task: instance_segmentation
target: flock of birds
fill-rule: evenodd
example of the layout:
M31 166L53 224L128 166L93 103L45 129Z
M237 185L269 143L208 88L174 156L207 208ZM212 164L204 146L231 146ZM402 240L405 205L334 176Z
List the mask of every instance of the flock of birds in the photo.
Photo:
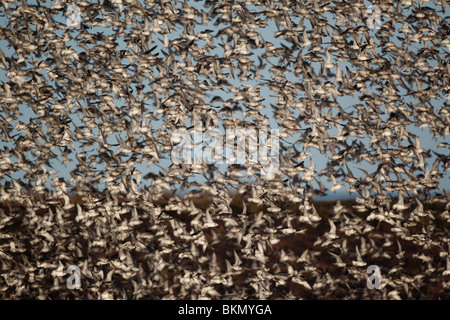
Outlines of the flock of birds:
M449 144L439 142L437 151L428 149L411 130L412 125L430 131L441 142L450 134L450 31L447 1L409 1L372 1L381 12L379 29L369 29L366 22L371 18L364 1L293 1L289 0L159 1L118 0L90 1L0 1L0 67L2 74L0 93L0 299L407 299L450 298L450 195L437 183L450 168ZM269 129L274 118L280 131L280 169L273 179L260 179L261 163L230 164L224 172L212 163L161 165L174 147L172 132L182 127L192 133L194 117L202 121L204 129ZM328 176L332 192L344 188L358 195L352 207L333 202L326 214L319 212L313 198L328 191L319 178ZM378 265L381 271L381 288L369 289L366 282L369 265ZM81 267L81 289L67 289L68 266ZM72 28L68 22L67 6L76 5L81 16L79 28ZM314 148L329 158L326 168L318 172L312 154ZM68 179L62 178L54 167L56 163L73 166ZM201 195L179 196L176 188L196 189ZM352 106L342 104L343 97L357 97L361 102ZM139 165L158 166L159 172L143 173ZM191 180L197 175L205 176L204 185ZM239 180L243 170L252 181L245 183ZM241 185L234 194L229 186Z

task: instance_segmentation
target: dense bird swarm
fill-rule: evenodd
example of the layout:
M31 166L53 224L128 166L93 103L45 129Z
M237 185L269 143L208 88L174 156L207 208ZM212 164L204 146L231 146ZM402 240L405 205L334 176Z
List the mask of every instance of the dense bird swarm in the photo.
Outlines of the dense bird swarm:
M372 1L381 11L380 29L367 27L372 15L363 1L138 1L134 0L76 1L79 27L66 23L74 14L66 1L35 2L1 1L1 19L0 174L0 298L5 299L303 299L407 299L450 298L449 196L437 183L450 167L448 143L442 141L450 132L449 22L447 1ZM272 118L280 131L280 169L273 177L261 179L261 163L234 164L221 171L215 164L166 164L174 147L173 131L184 128L193 133L193 118L202 120L203 129L273 129ZM320 204L312 200L327 191L320 178L329 178L332 192L342 188L357 194L356 202ZM68 265L81 267L81 289L67 289ZM439 144L433 151L411 132L414 126L430 132ZM378 265L382 275L380 289L367 288L369 265ZM317 170L313 157L313 149L329 157L325 169ZM198 192L182 197L171 192L183 188ZM205 176L206 184L192 180L195 175ZM357 104L345 104L345 97L359 99ZM239 181L243 171L253 181ZM145 172L145 165L161 169ZM238 192L229 192L230 186L238 185Z

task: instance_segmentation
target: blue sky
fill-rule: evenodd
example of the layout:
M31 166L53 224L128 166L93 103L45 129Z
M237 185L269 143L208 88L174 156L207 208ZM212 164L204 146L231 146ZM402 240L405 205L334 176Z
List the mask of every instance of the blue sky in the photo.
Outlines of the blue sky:
M262 84L260 92L265 108L259 111L268 118L272 129L279 129L279 120L274 117L272 105L277 105L277 98L272 95L276 92L271 90L267 80L271 75L269 71L271 64L276 65L278 61L274 58L269 58L270 63L266 60L266 68L261 71L262 80L240 80L236 77L227 79L235 88L243 88L243 85L253 85ZM449 151L448 147L438 147L439 143L450 142L448 137L433 139L433 135L427 127L420 128L413 123L407 127L408 131L418 136L422 146L437 153L448 155ZM289 45L288 41L273 36L280 30L274 21L268 21L267 26L256 30L262 39L273 44L275 48L281 48L285 45ZM69 158L75 161L66 163L60 160L53 160L51 164L56 172L52 175L66 179L70 178L70 172L75 168L76 162L74 152ZM364 94L360 92L354 95L347 95L336 98L338 102L345 111L353 109L355 105L363 103L359 98ZM314 161L318 173L326 168L329 154L323 154L312 147L306 150ZM358 167L373 173L377 168L377 164L371 164L364 161L360 163L347 163L356 177L360 177L364 174ZM26 123L37 116L30 107L25 104L20 104L20 110L22 114L21 118L11 123L14 128L20 121ZM215 26L212 21L207 24L198 23L194 30L196 34L209 29L215 32L226 26L222 24ZM147 166L144 162L136 165L142 176L150 172L158 173L162 170L154 164ZM6 57L16 57L15 53L6 40L0 40L0 47ZM157 47L153 53L158 52L162 56L164 38L160 35L152 35L152 41ZM209 55L221 57L224 53L221 38L217 37L215 42L216 48L210 51ZM114 33L112 27L93 27L88 32L109 36ZM235 94L221 90L211 90L207 93L212 96L219 96L225 101L232 98ZM405 92L403 88L399 87L399 92L405 105L419 102ZM440 181L441 189L450 190L450 174L447 170ZM151 124L153 130L161 129L163 124L161 115L154 115L158 120L148 120ZM124 132L118 132L107 137L110 144L117 144L117 135L122 139L127 138ZM436 99L431 99L431 103L437 110L443 107L445 103L444 97L440 96ZM79 52L84 50L78 45L77 40L65 41L67 47ZM265 49L252 50L250 58L258 65L258 59ZM328 192L327 198L345 197L347 186L336 193ZM61 14L55 17L56 23L66 24L65 8L60 10ZM332 61L338 64L341 70L355 70L351 63ZM6 27L11 16L6 16L0 9L0 26ZM284 77L293 83L301 82L292 70ZM437 14L444 16L440 6L429 1L422 4L436 9ZM397 31L402 25L397 23L396 32L392 38L393 42L400 46L398 38L405 36ZM94 148L83 150L80 143L75 141L76 152L86 151L88 155L96 152ZM128 50L126 43L123 39L116 39L117 46L116 50ZM348 142L359 141L369 146L370 136L362 138L351 137ZM83 125L77 114L71 117L71 127ZM170 41L177 38L184 29L176 27L176 31L168 35ZM0 85L8 79L8 70L0 70ZM332 184L325 176L316 176L327 188L331 188ZM414 43L407 49L416 52L423 47L423 43ZM202 183L207 180L200 174L195 174L190 180ZM199 10L208 10L202 7L202 2L189 1L190 5ZM0 148L6 147L10 148L14 147L14 142L0 141ZM154 101L146 101L149 112L157 110ZM121 107L126 103L124 99L113 99L116 106ZM237 118L244 119L245 106L241 105L243 111L236 111ZM159 166L166 167L170 165L170 159L161 159ZM283 140L292 143L299 139L300 135L295 135ZM24 171L18 171L11 176L15 179L22 179ZM54 87L54 82L45 73L42 79ZM317 73L320 68L320 62L309 62ZM333 25L337 22L330 12L325 15ZM442 57L448 54L448 48L439 48L439 53ZM149 79L140 82L144 87L150 88L151 84ZM66 31L62 29L55 32L58 37L64 37ZM303 19L306 30L310 30L311 26L308 19ZM337 128L330 128L328 133L332 136L337 134ZM41 6L51 6L53 1L41 1ZM144 187L152 182L143 179L139 187ZM427 160L428 166L432 166L435 158L432 152L433 157ZM411 13L412 9L405 7L403 14L407 15ZM330 42L330 37L324 37L321 42L325 44ZM293 23L299 23L301 19L297 17L292 17ZM296 110L291 114L295 117L300 116L300 111ZM81 100L76 102L86 106L90 102ZM225 171L227 165L217 165L221 171ZM376 88L368 88L369 93L377 93ZM100 164L96 169L100 172L106 168ZM74 38L77 34L77 29L69 32ZM377 54L384 54L380 47L376 47ZM60 154L63 149L54 149L55 154ZM259 9L253 6L247 6L250 11ZM203 40L198 40L198 46L205 45ZM437 61L429 60L430 65L435 66ZM387 112L382 118L385 122L389 116ZM377 30L371 30L369 35L374 36ZM367 8L371 5L371 1L365 1ZM382 23L388 21L389 17L383 17ZM124 58L122 62L125 66L129 62ZM199 81L207 80L199 74ZM330 108L334 116L338 110ZM99 134L98 129L94 128L92 133ZM33 1L27 1L31 5L38 5ZM380 44L378 39L374 37L375 44ZM311 161L307 160L304 165L309 166ZM221 125L218 129L224 133L224 129ZM450 11L447 4L447 19ZM332 68L330 72L335 73L336 68ZM212 105L220 107L220 102ZM158 73L155 66L153 72ZM42 59L49 58L43 55Z

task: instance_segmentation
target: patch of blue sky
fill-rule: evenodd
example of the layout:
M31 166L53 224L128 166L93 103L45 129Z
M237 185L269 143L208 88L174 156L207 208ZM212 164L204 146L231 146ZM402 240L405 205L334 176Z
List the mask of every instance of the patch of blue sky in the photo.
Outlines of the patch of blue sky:
M270 95L274 92L263 82L263 86L260 90L261 96L265 99L264 103L267 107L261 111L262 113L270 118L270 122L271 126L276 127L278 126L277 121L273 116L273 110L269 106L277 103L276 99ZM307 149L312 155L319 172L326 167L326 163L327 158L317 150L312 148ZM351 97L347 96L339 97L338 101L345 110L353 105L362 102L356 99L362 95L360 94L356 94ZM248 84L255 85L260 82L255 80L247 81L242 81L235 77L226 80L234 86L240 89L242 84ZM258 29L257 31L266 38L267 31L276 32L276 27L273 21L269 21L268 27ZM96 27L90 29L90 33L95 33L108 35L113 34L113 28L102 28ZM212 96L217 95L221 95L225 101L233 97L231 93L226 93L220 90L212 90L206 93ZM205 30L212 28L216 30L226 26L221 24L217 26L211 26L212 20L211 23L205 26L197 24L195 27L196 34L199 30ZM275 38L267 37L266 41L270 41L278 48L282 46L282 44L289 46L289 43L279 38ZM354 71L358 69L357 67L348 62L337 62L342 70L349 70ZM220 41L216 41L216 48L209 53L212 55L216 55L219 57L224 53L223 48L219 45ZM422 129L420 132L420 139L426 141L427 145L430 140L428 131ZM160 129L163 123L162 118L159 114L159 119L153 123L153 129L155 130ZM69 47L76 48L80 53L83 49L77 46L76 40L71 40L65 44ZM293 72L289 72L286 76L287 79L295 83L299 81ZM178 37L180 32L182 31L182 28L178 28L174 33L169 34L169 39L172 40ZM311 65L317 74L320 67L320 62L310 62ZM263 49L257 49L252 52L252 57L258 57L263 53ZM62 13L57 19L57 22L64 24L66 19ZM307 19L302 21L307 30L311 30L311 25ZM124 39L120 39L119 47L121 47L121 50L125 50L126 44ZM364 143L368 148L368 143L369 137L359 138L360 142ZM201 2L191 2L192 6L202 9ZM152 67L153 71L156 76L160 75L157 67ZM153 79L149 79L144 81L143 83L146 88ZM261 9L255 6L249 6L248 9L258 11ZM237 112L236 114L239 119L243 119L243 112ZM64 35L64 30L59 30L56 34L60 37ZM269 61L276 65L277 63L276 58L269 58ZM297 116L300 114L300 110L294 110L293 116ZM332 108L333 117L338 112L336 108ZM267 70L261 72L264 76L269 77ZM293 17L293 22L298 23L300 18ZM46 77L45 77L50 86L55 84ZM198 45L205 45L205 42L202 40L197 42ZM296 136L285 138L288 140L295 140ZM200 80L209 81L205 77L199 76ZM327 36L322 42L329 42L330 40ZM121 104L118 98L114 102L120 106ZM388 116L387 114L382 116L383 120L387 120ZM382 54L380 48L376 47L378 54ZM80 124L76 119L72 119L76 125ZM181 7L181 3L175 5L179 10ZM437 62L429 61L433 67ZM411 126L407 127L414 131L416 128ZM235 69L237 66L237 62L233 62ZM336 133L336 131L332 129L329 133ZM406 9L405 14L406 14L412 9ZM158 42L162 43L162 37L160 37ZM309 48L305 48L302 52L306 52ZM305 128L309 128L309 125L305 123ZM200 180L202 175L197 175ZM369 93L372 89L368 88ZM160 56L162 56L162 52L160 51ZM4 20L0 19L3 24ZM151 167L156 168L153 164ZM369 1L366 5L370 5ZM76 34L76 30L72 32ZM41 2L41 5L46 3ZM434 141L436 146L438 144ZM136 89L134 85L133 89Z

